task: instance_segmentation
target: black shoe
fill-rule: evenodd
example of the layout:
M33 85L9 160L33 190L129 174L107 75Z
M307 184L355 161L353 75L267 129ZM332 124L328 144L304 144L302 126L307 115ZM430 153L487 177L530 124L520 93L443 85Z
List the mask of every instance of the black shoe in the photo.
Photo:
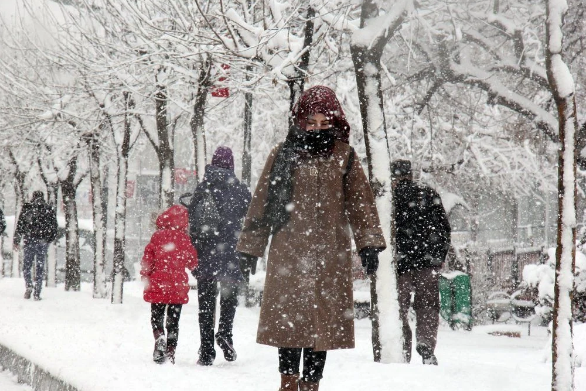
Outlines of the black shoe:
M426 365L438 365L438 362L436 357L433 352L433 351L430 346L424 343L418 343L416 347L416 351L421 355L423 364Z
M197 365L206 366L212 366L215 359L216 353L212 345L211 347L200 347L198 351L199 355L199 358L197 362Z
M31 288L26 288L24 296L24 299L30 299L31 297L31 296L33 289Z
M222 349L225 360L230 362L236 360L237 356L236 352L233 346L232 337L227 337L219 333L215 335L216 344Z
M153 361L158 364L161 364L165 362L166 356L166 340L164 335L158 337L155 342L155 347L153 353Z
M168 361L172 364L175 364L175 349L173 348L169 348L168 346L166 353L166 357Z
M35 301L39 301L43 299L39 296L41 295L34 295L33 298Z

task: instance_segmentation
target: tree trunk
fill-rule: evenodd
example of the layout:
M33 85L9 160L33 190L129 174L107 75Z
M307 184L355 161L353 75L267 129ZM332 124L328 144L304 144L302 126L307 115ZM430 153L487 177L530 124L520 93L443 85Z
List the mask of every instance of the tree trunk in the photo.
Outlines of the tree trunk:
M244 100L245 100L244 109L244 141L243 145L242 168L242 180L250 189L251 183L251 147L252 125L252 111L253 99L252 92L249 91L245 93ZM248 76L252 71L252 67L247 67L247 79L248 81Z
M56 248L55 242L49 244L47 255L47 266L46 287L56 287L56 271L57 267ZM46 183L47 189L47 195L48 203L57 211L58 183Z
M9 149L9 157L15 169L14 178L15 204L15 217L14 230L16 230L19 214L25 201L25 192L24 188L26 174L19 169L18 163L11 149ZM11 277L16 278L21 277L21 269L20 265L22 257L22 247L20 251L15 251L13 250L11 268ZM22 246L22 243L18 244ZM14 231L13 235L14 238Z
M546 69L551 92L555 100L558 112L560 148L558 154L558 209L557 232L556 266L554 293L552 342L552 391L570 391L574 389L574 371L572 333L572 295L574 284L576 225L576 134L578 130L575 97L575 86L570 72L562 58L563 17L567 9L565 1L546 0Z
M20 262L22 251L15 251L13 247L10 277L17 278L21 277L20 272ZM16 211L21 211L23 204L23 198L19 191L15 191L16 195L15 205ZM14 227L13 238L16 228L18 219L20 214L15 213L15 222ZM19 244L22 246L22 243Z
M157 152L159 160L159 170L160 174L159 191L159 203L160 209L166 209L174 204L174 157L173 136L170 131L168 116L168 100L166 87L162 85L157 85L158 90L155 97L156 123L159 142L159 146Z
M197 91L195 97L193 113L190 123L194 146L194 164L198 181L202 181L205 170L206 162L206 144L204 124L204 118L208 93L211 86L211 61L207 58L202 62L199 74Z
M80 291L81 274L79 242L78 223L77 209L75 197L76 193L76 187L71 179L61 183L65 210L66 228L66 252L65 275L65 290Z
M118 164L116 198L115 229L112 284L112 293L111 302L114 304L121 304L123 299L124 264L125 258L125 231L126 223L125 219L126 215L126 187L128 164L128 156L120 156L118 160Z
M126 247L125 236L127 205L126 185L128 174L128 160L130 149L130 145L131 127L129 111L134 105L129 93L125 91L124 98L125 96L126 111L124 125L124 132L121 145L117 146L118 158L115 216L115 229L112 286L112 293L111 302L114 304L122 304L123 300L123 289L125 262L125 251Z
M364 48L352 46L352 55L355 67L358 92L366 150L370 183L376 198L376 202L385 239L389 246L386 250L379 254L380 265L376 277L371 279L371 292L376 293L371 296L372 335L374 362L403 362L402 351L402 340L400 324L395 266L393 260L394 238L391 234L393 229L390 161L390 156L384 115L382 103L381 80L379 70L380 57L375 57Z
M304 90L304 84L308 69L310 57L310 48L313 42L314 24L313 19L315 15L315 10L310 6L307 11L307 16L304 31L304 41L303 48L305 51L302 56L298 65L296 75L288 81L290 92L289 128L293 125L294 119L292 115L294 106L303 92Z
M93 298L103 298L107 297L105 275L105 237L106 231L104 221L104 215L102 195L102 185L100 165L100 155L101 151L99 134L94 132L86 137L86 141L89 151L89 158L90 178L92 194L93 227L94 235L94 259Z
M573 95L571 100L562 102L558 106L560 129L560 142L562 147L558 154L558 192L559 196L557 230L556 267L554 292L552 345L552 391L570 391L574 389L574 373L572 335L573 335L572 306L576 250L575 246L576 234L576 191L575 180L576 170L576 157L574 146L575 129L577 128L575 98Z
M403 342L398 300L397 281L393 259L394 245L394 237L390 166L391 160L383 106L380 62L384 47L396 29L400 26L402 18L398 17L385 33L378 37L372 37L371 45L365 45L354 40L351 45L351 52L354 65L366 150L370 183L374 193L383 233L388 246L386 250L379 254L379 267L375 277L371 279L371 309L373 353L375 362L404 362L402 348ZM368 22L378 17L378 6L371 0L365 0L362 5L360 29L364 29Z

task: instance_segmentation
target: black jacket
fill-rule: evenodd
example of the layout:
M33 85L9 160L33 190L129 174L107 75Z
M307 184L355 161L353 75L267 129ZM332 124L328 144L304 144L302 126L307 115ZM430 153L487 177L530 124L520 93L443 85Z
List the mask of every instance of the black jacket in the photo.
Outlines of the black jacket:
M400 275L412 269L420 269L441 265L444 261L450 245L451 229L440 197L436 191L427 186L419 184L409 180L403 180L396 185L393 195L396 235L397 271Z
M15 232L14 243L18 245L23 237L27 241L41 240L46 242L50 242L54 241L57 235L57 224L56 213L53 207L52 207L43 200L39 199L29 203L25 203L19 216Z
M236 250L236 246L242 227L242 221L246 215L247 210L251 200L251 194L247 187L238 180L233 171L207 164L203 180L196 188L190 204L190 226L194 227L197 223L193 218L192 207L197 204L206 190L211 190L218 209L219 214L222 220L218 229L218 237L205 241L197 241L192 235L192 241L198 252L198 264L197 273L199 278L238 281L243 280L239 265L239 258Z

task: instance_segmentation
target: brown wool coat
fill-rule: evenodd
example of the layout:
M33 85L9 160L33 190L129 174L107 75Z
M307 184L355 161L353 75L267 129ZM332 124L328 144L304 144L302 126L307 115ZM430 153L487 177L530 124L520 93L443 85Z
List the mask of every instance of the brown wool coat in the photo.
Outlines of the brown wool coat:
M310 347L318 351L354 347L354 322L351 265L351 243L349 225L352 229L357 250L367 247L386 248L385 243L372 193L367 179L356 154L344 188L343 175L352 149L346 144L336 141L332 156L325 158L312 158L302 161L294 171L292 203L294 208L286 225L273 236L269 250L266 277L257 336L257 343L280 347ZM268 158L251 203L237 247L238 251L262 257L269 240L269 230L265 228L251 229L251 222L263 216L267 194L269 174L279 147L275 147Z

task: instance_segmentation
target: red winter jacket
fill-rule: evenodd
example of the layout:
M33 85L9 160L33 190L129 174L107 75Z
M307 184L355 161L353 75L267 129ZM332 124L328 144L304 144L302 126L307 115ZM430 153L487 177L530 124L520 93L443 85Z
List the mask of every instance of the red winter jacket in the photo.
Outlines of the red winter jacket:
M185 304L189 301L188 296L189 287L188 282L188 276L185 269L193 270L198 266L197 253L191 242L187 232L188 222L188 212L185 207L178 205L173 205L156 219L157 230L152 236L150 241L145 248L142 264L141 274L147 281L143 296L145 301L152 303L179 304Z

